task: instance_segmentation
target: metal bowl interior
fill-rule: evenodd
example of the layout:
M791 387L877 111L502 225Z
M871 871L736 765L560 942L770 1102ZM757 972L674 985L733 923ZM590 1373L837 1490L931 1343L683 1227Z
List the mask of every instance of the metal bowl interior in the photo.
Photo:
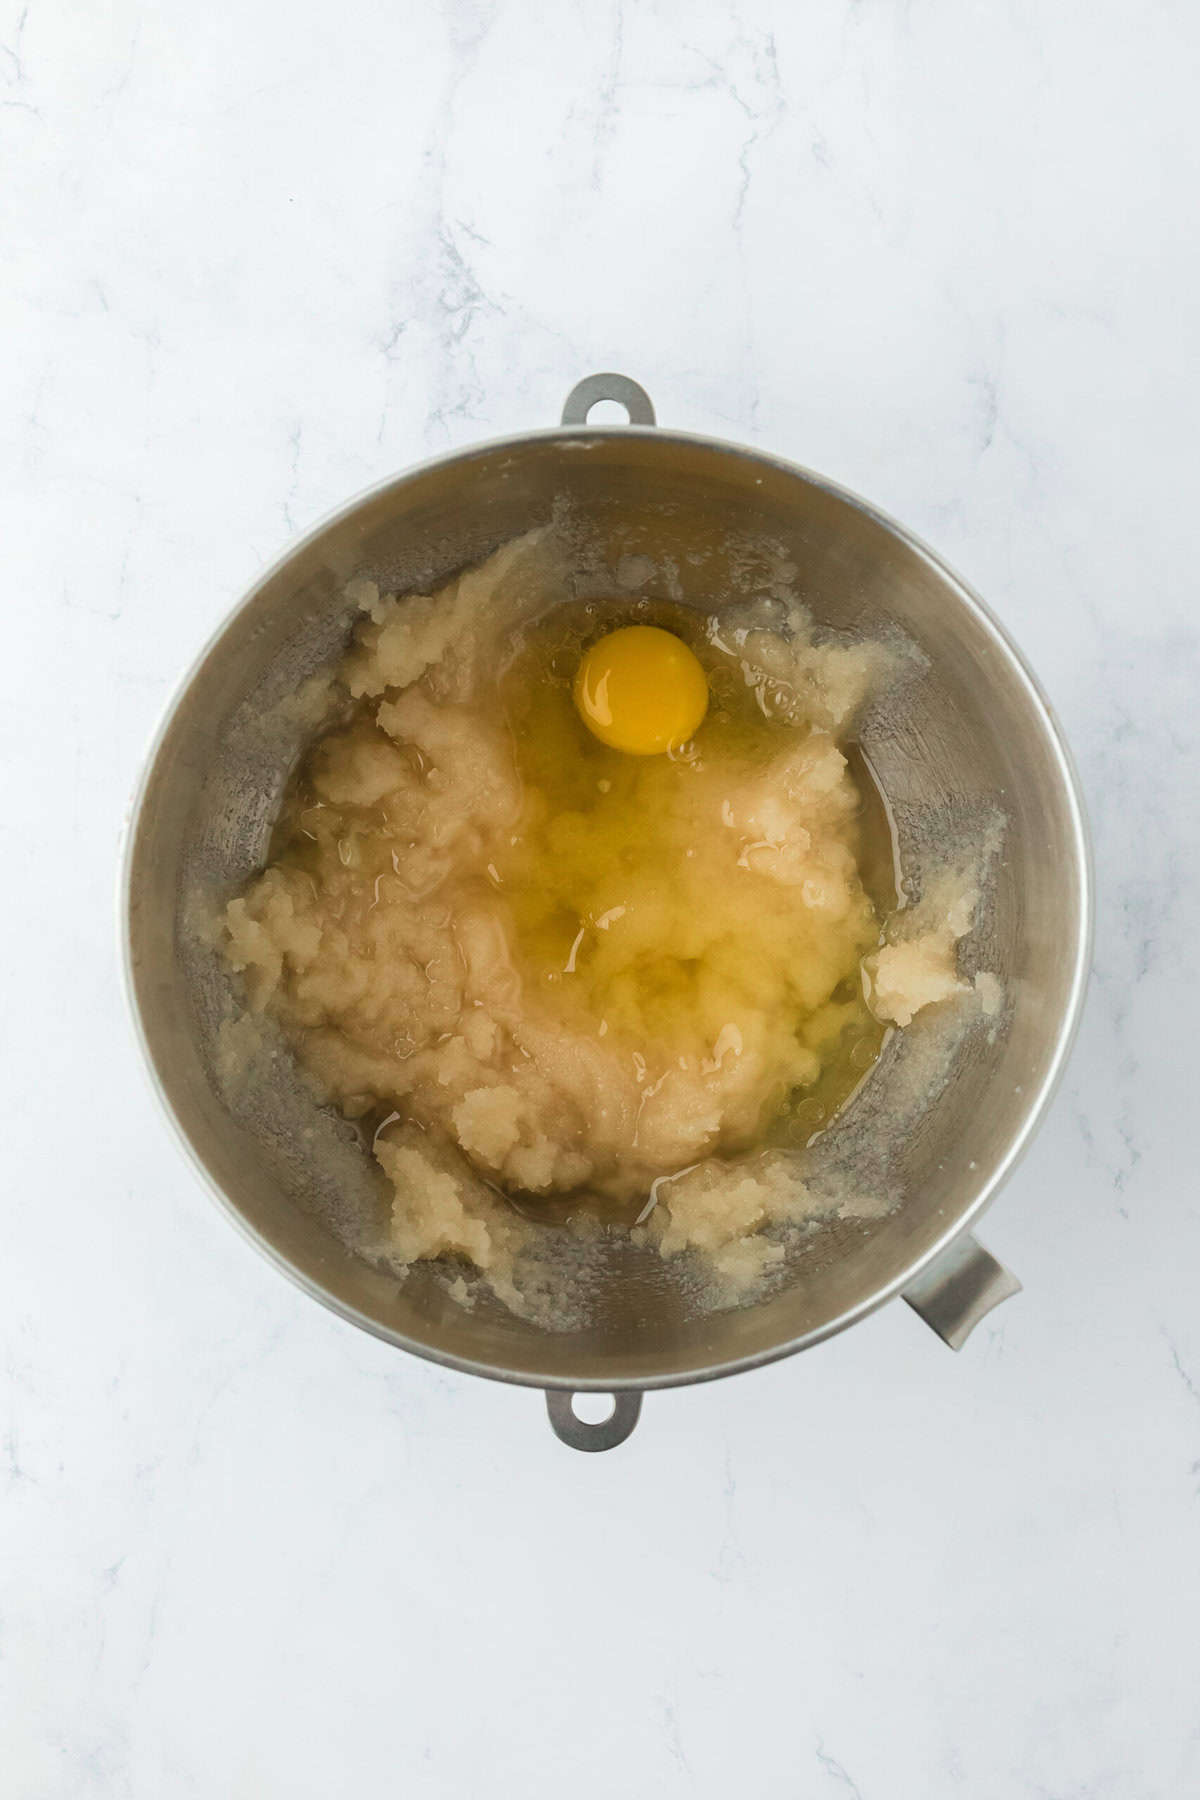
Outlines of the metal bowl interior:
M930 552L860 501L794 466L736 447L665 431L549 431L480 447L418 469L355 502L298 546L259 583L204 653L164 724L134 816L128 852L128 957L135 1016L158 1088L188 1150L234 1219L279 1266L337 1312L404 1348L492 1378L577 1389L665 1386L730 1373L813 1344L898 1292L980 1213L1016 1159L1038 1119L1069 1047L1086 973L1090 908L1086 833L1069 759L1037 685L986 609ZM732 1311L703 1311L675 1270L650 1253L614 1243L594 1281L584 1323L548 1332L489 1304L465 1311L420 1267L402 1285L351 1251L328 1222L348 1200L371 1205L373 1171L343 1125L319 1112L283 1068L256 1110L230 1109L213 1074L216 1025L230 1001L222 965L191 926L197 904L220 904L261 863L280 792L303 741L303 725L280 704L340 654L352 622L341 590L350 575L364 571L399 589L424 590L549 516L564 499L616 545L638 544L675 560L687 599L710 609L732 534L760 534L783 545L818 621L869 636L899 628L925 654L926 668L907 687L903 713L867 742L894 811L902 843L934 823L1000 809L1006 832L972 954L1002 978L1008 1003L1003 1030L966 1038L943 1092L888 1150L905 1202L885 1218L828 1225L803 1244L778 1291Z

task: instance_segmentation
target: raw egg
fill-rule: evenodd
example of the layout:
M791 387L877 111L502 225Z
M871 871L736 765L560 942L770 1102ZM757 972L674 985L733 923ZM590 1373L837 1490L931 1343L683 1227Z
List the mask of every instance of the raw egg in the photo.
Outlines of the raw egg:
M614 630L592 645L581 660L574 685L574 702L586 726L604 744L632 755L647 756L665 752L690 740L704 718L708 703L708 685L703 667L693 652L679 637L659 627L638 625Z

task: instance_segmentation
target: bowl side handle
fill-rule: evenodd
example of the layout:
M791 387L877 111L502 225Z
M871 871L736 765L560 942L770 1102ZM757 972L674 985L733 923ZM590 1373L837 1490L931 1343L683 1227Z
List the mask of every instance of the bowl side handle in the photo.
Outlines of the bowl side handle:
M1021 1283L970 1234L963 1235L903 1290L903 1297L948 1346L958 1351L980 1320L998 1304L1021 1290Z

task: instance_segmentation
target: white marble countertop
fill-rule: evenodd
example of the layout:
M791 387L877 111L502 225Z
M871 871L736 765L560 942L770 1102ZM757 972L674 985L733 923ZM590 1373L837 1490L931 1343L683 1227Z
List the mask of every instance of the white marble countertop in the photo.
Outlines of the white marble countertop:
M15 1800L327 1800L328 1795L793 1796L809 1800L1174 1800L1200 1791L1200 1209L1196 1168L1198 630L1195 571L1200 25L1194 6L904 0L535 6L516 0L330 8L305 0L93 9L3 0L0 36L0 518L6 618L0 714L5 970L0 1420L0 1787ZM646 382L665 422L775 448L865 493L935 544L997 608L1047 683L1078 755L1092 810L1101 890L1095 975L1081 1040L1052 1116L983 1232L1026 1285L955 1358L900 1304L802 1358L732 1381L651 1398L632 1442L611 1456L579 1457L552 1440L538 1397L427 1367L341 1324L247 1251L185 1166L148 1096L124 1017L113 951L114 867L121 817L152 727L183 666L263 564L335 502L419 457L490 434L549 423L579 375L615 366Z

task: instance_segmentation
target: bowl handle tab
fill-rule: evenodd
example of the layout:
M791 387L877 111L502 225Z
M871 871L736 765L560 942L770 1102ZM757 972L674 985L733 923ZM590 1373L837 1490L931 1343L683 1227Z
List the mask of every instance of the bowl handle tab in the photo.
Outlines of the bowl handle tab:
M1021 1290L1021 1283L970 1234L963 1235L903 1291L903 1297L948 1346L958 1351L976 1325L992 1308Z
M580 1418L574 1409L575 1394L572 1390L555 1389L546 1391L545 1397L551 1428L562 1443L576 1450L595 1452L615 1448L628 1438L638 1422L642 1404L642 1394L635 1390L619 1391L613 1395L613 1410L607 1418L598 1422L590 1422Z
M624 407L628 415L628 423L637 426L653 426L657 423L654 406L646 390L630 378L614 372L592 374L578 382L569 393L563 406L561 422L564 426L586 426L590 409L600 401L612 401Z

